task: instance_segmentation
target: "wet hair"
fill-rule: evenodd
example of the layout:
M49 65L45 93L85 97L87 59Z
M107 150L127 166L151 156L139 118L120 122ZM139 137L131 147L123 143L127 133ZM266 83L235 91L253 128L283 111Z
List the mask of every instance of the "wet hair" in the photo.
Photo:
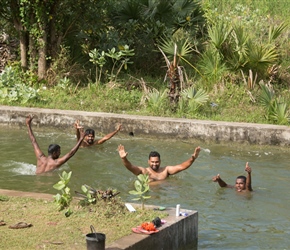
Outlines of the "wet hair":
M239 176L235 179L243 179L244 183L246 183L246 177L244 176Z
M48 148L48 155L51 155L59 150L60 150L60 146L57 144L50 144Z
M93 134L91 135L95 136L95 131L92 129L89 128L85 130L85 135Z
M160 160L160 154L159 153L155 151L151 151L149 155L149 159L152 157L158 157Z

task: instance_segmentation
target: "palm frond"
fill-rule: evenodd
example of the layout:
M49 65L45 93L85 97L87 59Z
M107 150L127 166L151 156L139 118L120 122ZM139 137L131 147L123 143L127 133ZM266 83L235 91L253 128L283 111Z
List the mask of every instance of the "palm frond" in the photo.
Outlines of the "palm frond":
M209 26L208 33L210 39L210 43L219 51L222 49L222 45L224 44L228 37L231 34L232 30L233 29L226 24L222 22L210 27Z
M166 55L167 54L172 61L175 53L175 46L177 46L177 53L178 57L186 57L192 53L193 51L193 46L187 38L185 39L176 39L172 37L168 38L161 38L159 42L158 43L158 47L160 47L163 51Z
M282 32L284 31L287 26L287 24L283 22L278 26L277 27L271 26L269 28L268 41L270 45L277 37L279 37Z
M254 70L253 71L253 72L257 72L259 76L259 78L262 78L267 72L268 67L278 63L279 55L274 45L270 45L249 43L248 45L250 53L248 55L248 60L245 66L245 68Z
M290 112L288 109L287 103L282 99L273 101L273 106L269 115L269 118L276 122L277 124L282 125L288 125L290 121Z
M188 100L193 101L199 104L203 104L208 101L209 96L205 90L201 89L195 90L197 89L193 86L189 87L191 88L185 89L181 92L181 96L186 99L190 99Z
M260 83L261 91L261 92L259 96L258 95L258 99L262 106L266 108L266 110L270 110L271 108L274 97L275 94L273 89L266 85L262 82Z

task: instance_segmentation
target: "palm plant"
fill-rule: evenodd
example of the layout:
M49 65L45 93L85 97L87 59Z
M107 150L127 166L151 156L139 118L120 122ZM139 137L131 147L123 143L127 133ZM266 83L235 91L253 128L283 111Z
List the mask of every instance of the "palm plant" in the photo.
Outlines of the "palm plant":
M248 49L250 52L248 55L247 64L246 62L245 68L250 69L254 70L252 71L258 74L261 79L267 72L268 67L272 65L277 63L279 55L277 51L275 46L270 44L259 44L251 42L249 42L248 45Z
M185 57L189 55L193 51L192 46L188 40L189 39L181 40L172 38L170 39L162 39L158 47L164 58L167 66L167 70L166 75L169 80L169 90L168 95L171 104L177 104L179 100L179 93L184 87L184 80L183 75L185 75L184 68L179 65L180 59ZM180 46L178 48L177 42Z
M275 100L273 104L270 114L269 113L269 118L275 122L280 125L288 125L290 121L290 111L287 104L283 98L275 99Z
M223 78L223 77L228 70L227 66L225 64L222 59L220 54L216 51L213 49L209 49L202 54L199 62L198 63L198 67L202 73L205 78L206 78L208 82L216 82Z
M260 83L261 91L261 92L258 98L259 101L263 107L267 110L271 109L272 103L274 99L275 93L273 89L269 86L262 82Z
M213 69L212 65L225 65L227 69L234 72L242 70L244 72L248 72L252 71L254 75L257 75L258 79L263 79L267 74L268 67L278 63L279 55L276 44L274 44L274 40L278 38L285 28L287 26L283 23L276 27L270 26L269 31L268 40L262 39L258 37L249 36L249 34L241 24L232 24L222 21L209 27L208 33L209 41L208 47L201 57L201 66L202 73L209 72ZM214 63L206 63L208 62L216 62ZM209 50L212 52L207 52Z
M201 89L195 90L197 89L193 86L189 87L191 88L186 89L181 92L181 96L183 101L187 102L190 113L191 112L195 113L200 106L201 106L208 101L209 97L205 90ZM184 102L181 102L181 105L184 105ZM179 107L182 108L182 106Z
M162 92L157 91L159 90L154 89L153 90L149 90L147 94L146 95L146 99L148 103L148 106L151 111L155 113L160 111L164 105L166 98L166 91Z
M220 52L222 52L222 48L225 46L225 42L229 39L228 38L232 31L232 27L230 27L226 24L222 22L221 23L208 27L208 35L210 42L210 44Z
M266 110L266 117L267 119L275 122L276 123L281 125L284 124L284 125L289 124L290 120L290 112L288 108L287 102L282 98L275 98L275 93L273 89L268 85L262 83L260 84L261 88L261 92L259 96L259 100L261 104Z

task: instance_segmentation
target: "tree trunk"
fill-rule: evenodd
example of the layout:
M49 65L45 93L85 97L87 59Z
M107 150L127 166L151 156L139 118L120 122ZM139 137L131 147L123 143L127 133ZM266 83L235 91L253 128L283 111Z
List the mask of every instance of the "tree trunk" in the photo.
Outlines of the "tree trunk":
M21 63L21 67L26 70L28 67L27 53L28 49L27 35L25 31L21 31L19 32L20 34L20 47Z
M39 42L40 46L38 52L39 57L38 60L38 78L39 80L43 80L44 79L46 75L46 71L47 65L46 60L47 42L47 35L45 31L43 31L43 35L39 38Z

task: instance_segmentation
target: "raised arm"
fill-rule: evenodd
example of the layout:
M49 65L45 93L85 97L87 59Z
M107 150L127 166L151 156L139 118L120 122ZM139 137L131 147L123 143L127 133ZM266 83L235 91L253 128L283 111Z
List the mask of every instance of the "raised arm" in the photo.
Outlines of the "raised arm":
M166 167L167 171L168 174L171 175L175 174L184 170L190 167L195 160L196 159L198 158L200 151L200 146L196 147L194 152L188 160L182 163L175 166L168 166Z
M108 134L102 138L103 139L98 140L96 144L101 144L105 142L111 138L121 130L122 126L123 125L119 124L116 130Z
M222 187L227 187L232 188L232 186L228 185L226 182L221 179L219 174L217 175L212 178L213 182L218 182L219 186Z
M246 180L246 190L251 191L253 191L251 184L251 171L252 171L250 166L248 165L248 161L246 164L245 170L248 174Z
M33 118L31 115L28 115L26 118L26 123L28 130L29 137L33 146L35 154L37 159L40 159L40 157L45 156L41 150L32 131L31 127L31 123Z
M83 140L85 135L83 129L79 129L80 131L80 137L76 145L66 154L60 158L59 157L56 161L55 159L56 165L56 167L58 167L65 163L66 162L76 153L80 146Z
M146 169L144 168L132 165L130 161L127 158L128 153L126 152L124 146L120 144L118 147L118 149L119 155L122 160L124 166L130 171L134 174L137 175L142 174L146 174Z
M80 130L83 130L83 128L84 127L80 126L80 121L78 120L76 120L75 124L74 122L74 127L76 130L77 141L79 141L80 137Z

